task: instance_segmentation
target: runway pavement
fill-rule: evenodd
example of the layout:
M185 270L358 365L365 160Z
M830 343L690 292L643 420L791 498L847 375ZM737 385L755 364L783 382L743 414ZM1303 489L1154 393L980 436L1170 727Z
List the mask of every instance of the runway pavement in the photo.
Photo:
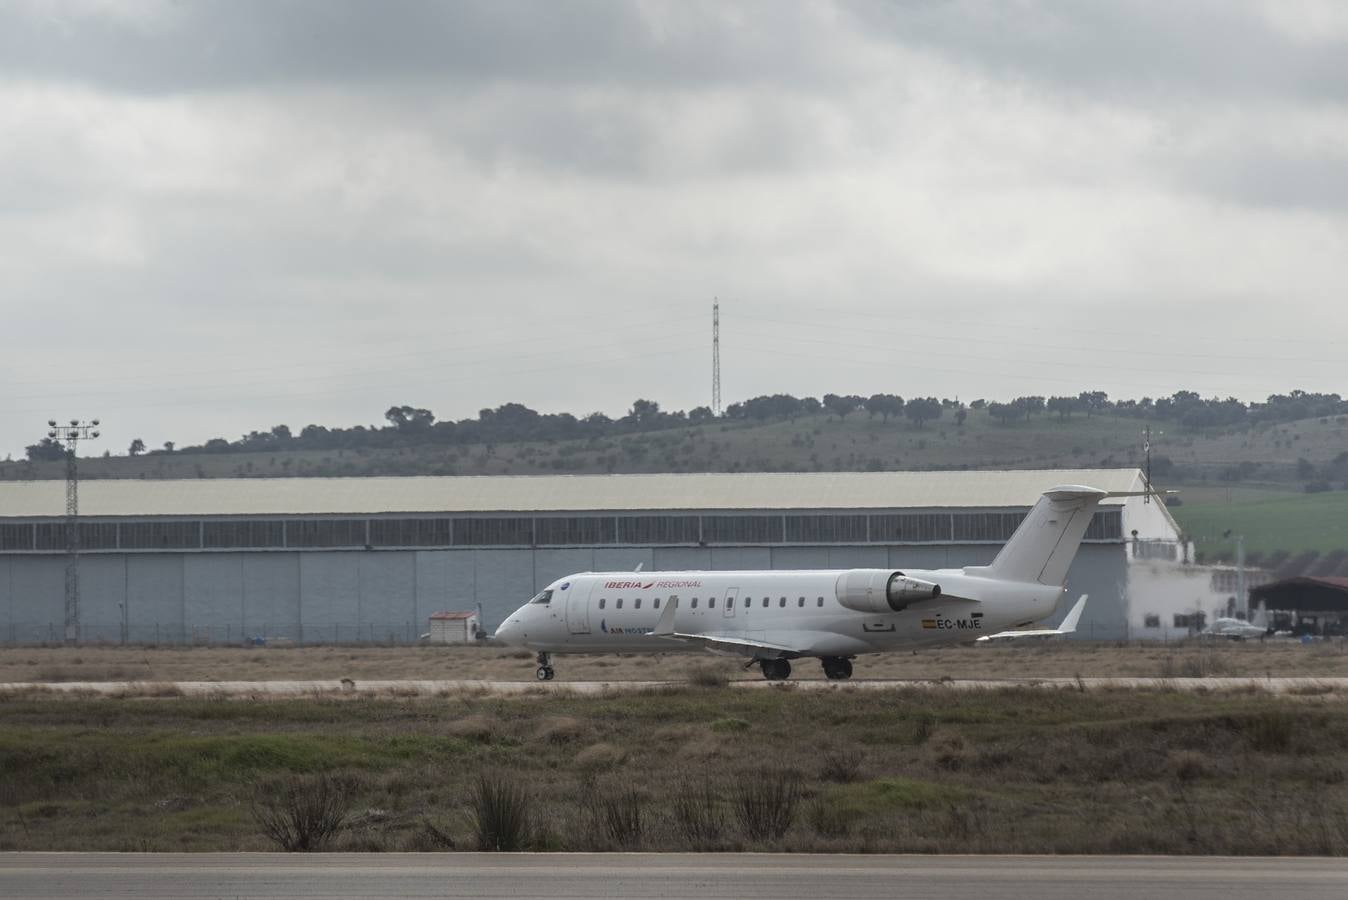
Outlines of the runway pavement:
M688 686L685 681L565 681L401 680L287 680L275 681L88 682L22 682L0 683L0 693L42 691L114 696L137 695L173 695L301 697L332 694L421 695L432 696L444 693L533 694L545 692L569 692L579 694L600 694ZM890 689L975 690L1022 688L1090 690L1144 689L1223 691L1261 690L1271 693L1348 694L1348 677L1272 677L1147 678L1133 677L937 680L857 679L841 682L818 679L796 679L776 683L754 677L729 682L735 689L862 690Z
M336 898L697 898L953 898L1015 900L1178 898L1237 900L1272 897L1299 900L1348 897L1348 861L1313 858L898 856L762 854L130 854L0 853L0 897L53 899L78 897L213 898L331 897Z

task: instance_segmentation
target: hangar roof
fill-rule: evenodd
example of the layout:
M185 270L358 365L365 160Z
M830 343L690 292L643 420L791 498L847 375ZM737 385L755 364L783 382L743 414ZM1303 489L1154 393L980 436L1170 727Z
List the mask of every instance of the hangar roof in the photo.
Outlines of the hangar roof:
M1043 491L1062 484L1086 485L1112 491L1140 490L1142 475L1137 468L1108 469L841 473L735 473L515 476L450 476L153 480L87 480L80 483L80 515L91 517L173 516L243 516L344 514L691 510L807 510L979 508L1024 508L1032 505ZM0 519L64 516L64 481L0 482ZM1117 505L1123 501L1112 497L1106 504Z

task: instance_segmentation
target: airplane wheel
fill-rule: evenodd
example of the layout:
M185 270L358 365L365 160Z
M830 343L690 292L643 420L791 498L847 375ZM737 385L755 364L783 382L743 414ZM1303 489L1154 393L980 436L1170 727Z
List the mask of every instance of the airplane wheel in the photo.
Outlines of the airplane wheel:
M829 680L845 680L850 678L854 672L851 660L844 658L825 658L822 662L825 675Z
M763 675L768 680L784 680L790 677L791 671L791 666L789 661L785 659L764 659L760 664Z
M555 676L555 672L551 666L540 666L536 671L536 678L540 681L551 681Z

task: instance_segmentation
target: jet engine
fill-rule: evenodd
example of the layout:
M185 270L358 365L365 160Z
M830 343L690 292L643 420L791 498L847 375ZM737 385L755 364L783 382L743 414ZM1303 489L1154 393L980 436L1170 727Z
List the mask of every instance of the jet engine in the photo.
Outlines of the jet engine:
M865 613L888 613L902 611L913 602L936 598L941 595L941 587L935 583L907 576L902 571L857 569L844 572L839 576L836 586L836 593L839 603L846 608Z

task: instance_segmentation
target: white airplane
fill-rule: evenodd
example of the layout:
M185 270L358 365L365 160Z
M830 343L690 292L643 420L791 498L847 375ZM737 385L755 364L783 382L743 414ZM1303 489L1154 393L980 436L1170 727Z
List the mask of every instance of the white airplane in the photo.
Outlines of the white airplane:
M1250 638L1263 638L1269 634L1266 608L1262 602L1251 620L1247 621L1231 617L1217 617L1202 634L1213 637L1223 637L1238 641Z
M1037 629L1015 629L978 637L975 641L979 643L1006 640L1028 638L1052 638L1074 633L1089 596L1083 593L1057 628Z
M1046 491L990 565L938 570L890 569L579 573L557 580L512 614L495 633L502 643L538 650L537 679L553 679L553 653L708 651L745 657L771 681L788 678L793 658L819 658L828 679L849 679L855 656L931 644L970 642L982 634L1027 626L1053 615L1064 595L1066 574L1099 502L1110 496L1132 496L1071 484Z

